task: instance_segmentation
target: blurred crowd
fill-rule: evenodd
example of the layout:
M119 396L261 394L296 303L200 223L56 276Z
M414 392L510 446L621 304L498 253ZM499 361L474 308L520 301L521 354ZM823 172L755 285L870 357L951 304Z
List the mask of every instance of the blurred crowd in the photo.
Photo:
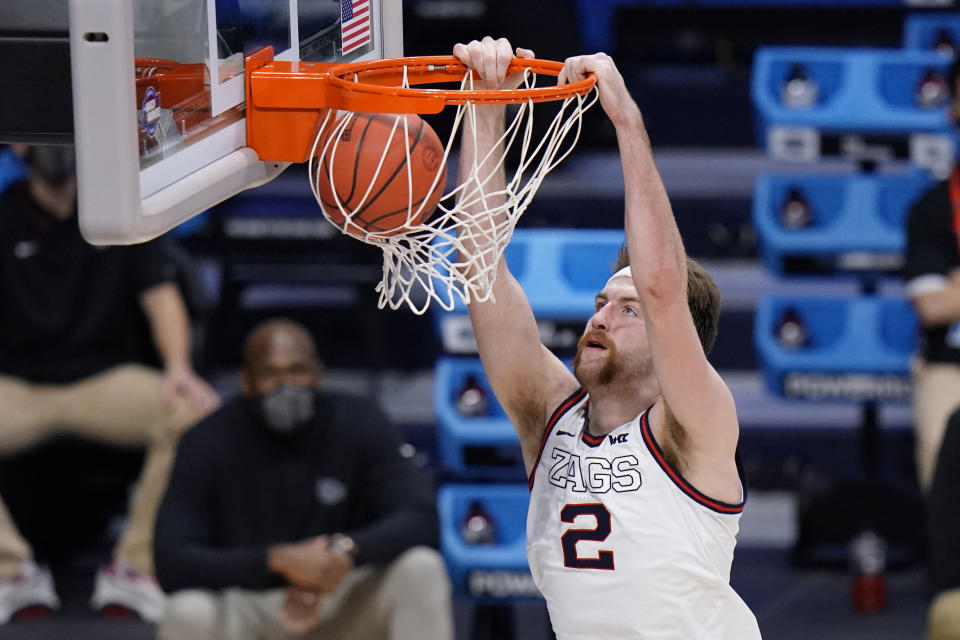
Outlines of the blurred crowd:
M189 267L166 238L132 246L94 247L82 238L77 221L77 180L73 147L15 145L0 151L0 298L0 454L10 457L63 434L145 451L142 468L112 556L96 574L89 606L109 617L134 615L157 624L161 639L289 637L344 638L453 638L450 586L438 547L437 519L431 476L413 461L398 432L373 401L322 389L323 364L310 331L293 320L278 318L259 323L237 349L242 360L240 393L224 398L192 368L192 323L182 287ZM36 556L6 507L0 501L0 623L49 615L61 605L52 573Z

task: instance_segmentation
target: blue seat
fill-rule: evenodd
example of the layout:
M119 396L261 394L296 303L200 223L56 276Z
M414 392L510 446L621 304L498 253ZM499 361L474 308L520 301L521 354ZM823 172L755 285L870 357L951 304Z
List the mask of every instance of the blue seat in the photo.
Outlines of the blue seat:
M769 128L775 126L809 127L820 131L901 134L920 132L948 132L950 127L945 108L921 108L915 101L915 91L926 71L931 68L944 73L949 62L933 51L859 48L766 47L758 49L754 60L751 93L758 111L761 139L765 139ZM800 63L805 68L810 78L818 87L818 98L810 107L790 107L781 100L781 88L794 64Z
M623 230L548 229L522 229L516 231L504 254L509 269L522 286L538 321L558 321L576 325L576 330L572 334L558 337L564 344L555 345L546 340L547 346L575 347L583 325L593 312L594 298L613 272L619 250L625 239ZM476 349L466 307L455 295L456 301L453 311L447 312L436 306L431 307L437 331L448 353L475 353Z
M760 176L755 185L753 204L753 221L759 237L761 255L767 269L782 275L794 268L805 271L827 272L840 271L852 273L897 271L902 265L902 255L905 245L905 219L910 207L934 181L924 173L894 176L871 174L825 176L770 174ZM809 227L801 229L786 229L780 221L780 209L794 188L809 202L815 222Z
M763 366L765 382L769 392L782 396L815 400L859 401L908 400L910 396L909 359L915 350L917 321L909 303L902 299L870 297L842 298L800 298L770 297L760 300L755 318L754 338ZM806 327L809 334L808 344L798 348L785 347L776 337L777 326L789 308Z
M954 42L960 45L960 13L918 13L906 16L904 21L903 42L903 48L928 51L932 50L939 31L944 30L950 35Z
M439 460L448 471L461 477L508 479L522 481L525 477L522 457L516 432L489 388L481 363L478 358L456 358L442 357L437 360L435 368L433 401L436 415ZM485 391L490 405L486 416L470 417L461 415L455 407L455 396L469 375L473 376Z
M448 484L440 488L437 498L441 532L441 547L456 595L471 597L476 603L494 604L517 600L532 600L542 598L533 582L526 556L525 526L529 495L525 484ZM492 544L469 544L460 533L461 526L474 502L492 516L496 537Z

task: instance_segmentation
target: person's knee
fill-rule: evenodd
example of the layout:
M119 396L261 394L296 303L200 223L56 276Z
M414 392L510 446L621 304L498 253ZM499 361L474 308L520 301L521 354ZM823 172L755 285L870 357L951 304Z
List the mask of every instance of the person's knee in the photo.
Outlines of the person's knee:
M164 407L163 411L156 418L151 434L151 444L156 447L175 449L179 441L184 434L207 415L207 413L197 409L190 399L181 394L170 399L171 404Z
M960 588L939 594L935 599L930 608L929 615L927 640L960 640Z
M436 550L426 547L413 547L402 554L391 563L390 572L395 575L397 582L412 595L418 594L432 594L447 599L451 588L442 555Z
M205 416L193 403L189 398L182 394L177 394L164 399L164 374L160 370L138 364L125 364L116 367L107 374L118 388L127 391L128 401L138 403L150 426L149 438L153 445L160 444L174 446L185 432Z
M166 419L162 422L160 437L166 443L175 447L183 435L206 415L195 408L187 398L179 397L174 400L175 403Z
M388 615L389 638L434 638L438 640L453 639L453 628L451 586L442 556L435 550L424 547L414 547L401 555L389 566L384 596L390 607Z
M187 590L174 593L168 597L163 617L158 626L158 640L213 640L217 628L218 598L212 593L200 590Z

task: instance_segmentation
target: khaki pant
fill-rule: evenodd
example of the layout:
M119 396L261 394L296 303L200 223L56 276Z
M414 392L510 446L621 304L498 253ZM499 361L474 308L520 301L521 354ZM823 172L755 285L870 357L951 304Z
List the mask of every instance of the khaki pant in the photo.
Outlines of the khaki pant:
M165 491L178 440L182 433L199 418L186 400L180 399L175 407L169 408L162 403L162 375L159 371L138 365L122 365L78 382L64 385L36 385L0 375L0 455L16 453L57 434L70 433L121 446L146 447L147 453L127 526L114 551L115 557L146 573L153 574L152 539L156 511ZM21 561L31 557L31 548L18 531L4 504L0 500L0 579L16 575Z
M960 640L960 588L941 593L936 597L931 605L928 616L928 623L927 640Z
M941 443L945 432L947 420L954 410L960 407L960 366L947 364L928 363L918 358L913 363L913 406L916 441L916 462L920 486L926 492L930 487Z
M363 566L352 571L336 590L320 601L320 625L305 634L296 634L286 630L278 619L285 593L283 589L259 592L231 589L220 592L189 590L174 593L168 598L166 612L158 627L158 640L289 640L295 638L310 640L453 640L453 629L450 586L442 558L436 550L415 546L384 567Z

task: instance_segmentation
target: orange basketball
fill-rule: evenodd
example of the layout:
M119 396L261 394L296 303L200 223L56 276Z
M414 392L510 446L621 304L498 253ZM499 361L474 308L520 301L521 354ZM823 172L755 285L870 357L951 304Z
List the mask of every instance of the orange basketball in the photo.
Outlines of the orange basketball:
M365 114L357 113L343 130L331 124L318 149L320 166L317 172L317 186L323 208L332 222L351 235L362 237L364 231L391 235L429 219L443 194L446 180L446 168L442 164L444 148L434 130L417 115ZM339 139L327 144L328 139L339 131ZM347 223L340 207L351 215ZM427 202L418 215L414 215L423 201ZM431 191L439 169L442 173ZM408 179L407 154L408 147L410 162ZM405 134L403 118L408 122ZM408 208L412 214L408 223Z

